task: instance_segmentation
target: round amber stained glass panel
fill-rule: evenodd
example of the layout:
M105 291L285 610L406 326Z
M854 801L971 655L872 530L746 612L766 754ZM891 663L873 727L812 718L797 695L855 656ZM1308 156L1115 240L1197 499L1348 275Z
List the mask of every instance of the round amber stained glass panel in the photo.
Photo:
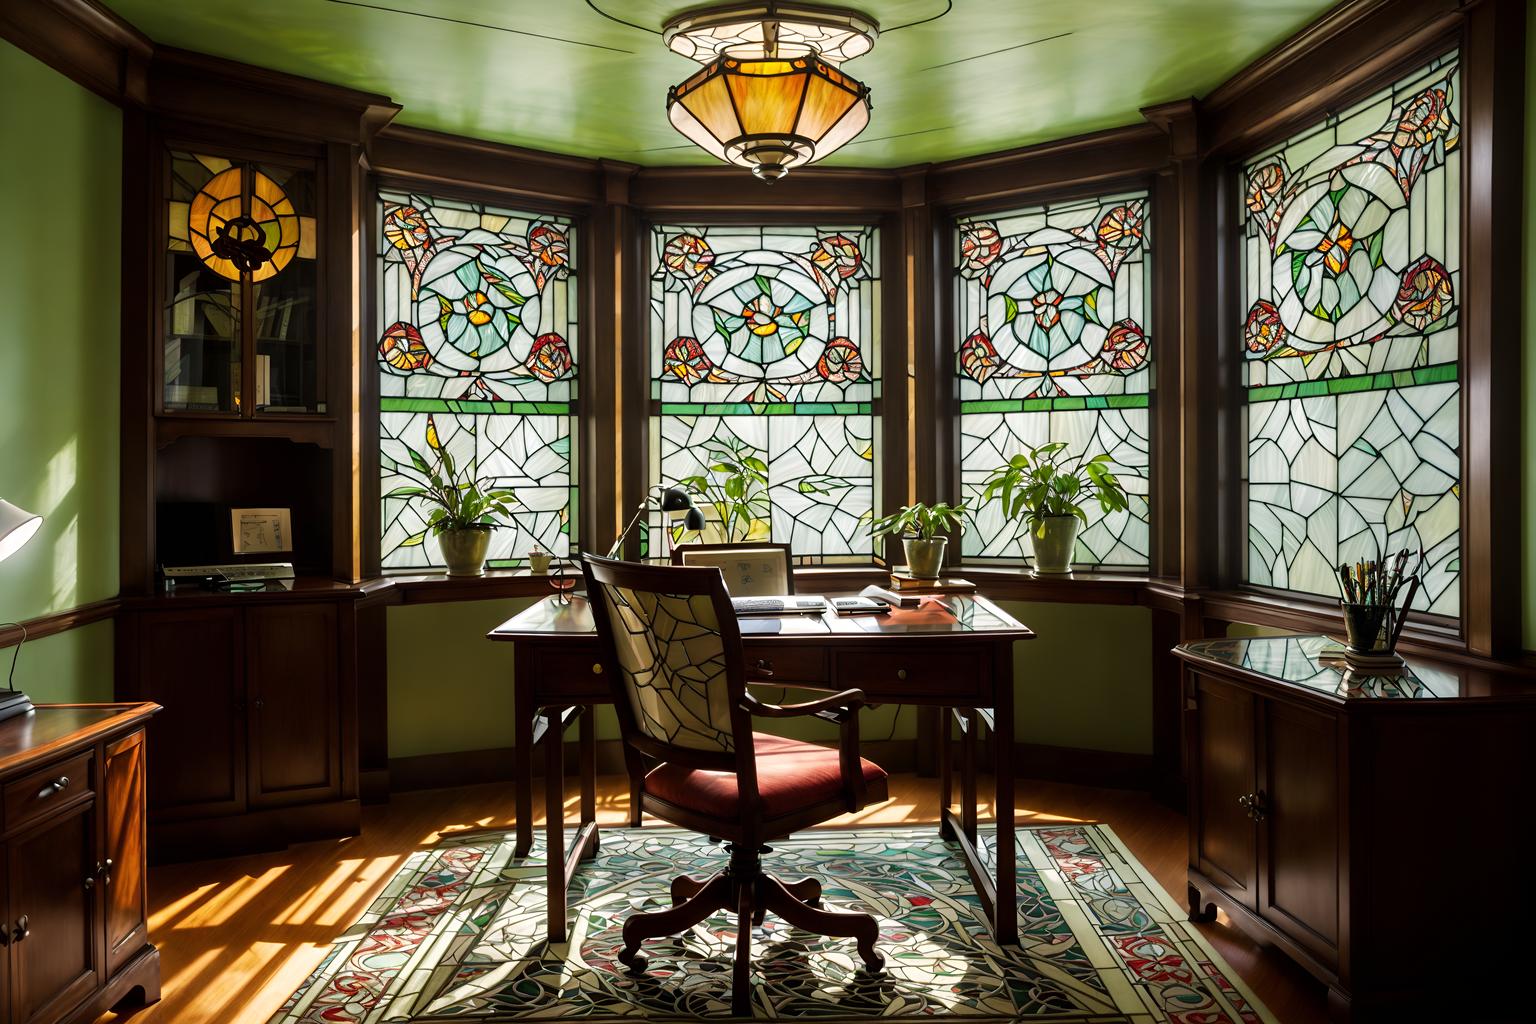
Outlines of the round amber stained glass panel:
M213 176L198 192L190 204L189 227L193 250L212 271L230 280L240 280L246 272L257 282L273 277L287 266L301 246L302 224L291 200L273 178L252 169L248 213L243 191L242 168L235 165Z

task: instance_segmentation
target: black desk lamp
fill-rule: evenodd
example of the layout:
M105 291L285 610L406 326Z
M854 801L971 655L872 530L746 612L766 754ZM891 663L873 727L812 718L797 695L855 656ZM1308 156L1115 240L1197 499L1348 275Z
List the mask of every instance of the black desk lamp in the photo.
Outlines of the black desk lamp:
M649 488L637 511L609 549L607 557L612 558L618 557L626 538L630 534L646 512L652 508L659 491L661 500L655 505L666 519L675 519L682 512L685 529L696 532L704 529L706 522L702 511L693 505L691 497L686 490L676 487L662 487L658 485ZM670 529L667 533L670 548Z
M42 517L26 511L0 498L0 562L9 557L29 541L42 525ZM21 629L22 635L15 648L5 689L0 690L0 721L30 712L33 706L27 695L13 688L14 673L20 650L27 637L25 626L15 623Z

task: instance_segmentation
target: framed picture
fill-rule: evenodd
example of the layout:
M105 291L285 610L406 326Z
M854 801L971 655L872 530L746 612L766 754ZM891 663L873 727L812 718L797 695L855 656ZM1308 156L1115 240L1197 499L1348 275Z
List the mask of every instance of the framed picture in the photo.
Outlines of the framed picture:
M231 518L232 554L239 555L277 553L287 553L293 551L290 510L286 508L231 508L230 513Z

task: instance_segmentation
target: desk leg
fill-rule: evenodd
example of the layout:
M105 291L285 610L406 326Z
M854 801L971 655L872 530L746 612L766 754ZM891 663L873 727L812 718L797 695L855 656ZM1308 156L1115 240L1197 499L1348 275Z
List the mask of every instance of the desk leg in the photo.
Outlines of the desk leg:
M548 941L552 943L567 942L567 878L565 866L563 797L564 793L562 707L545 708L546 726L543 739L546 745L545 789L546 801L546 866L548 917Z
M977 813L978 793L977 786L978 734L981 720L974 709L967 709L964 713L962 722L961 809L962 828L973 845L977 842Z
M520 858L529 855L533 839L532 804L533 748L533 732L538 710L531 706L532 672L531 658L526 651L527 644L518 643L516 647L514 697L514 772L515 822L516 835L515 855Z
M996 787L995 797L996 831L996 890L994 935L999 944L1016 944L1019 938L1016 881L1014 729L1012 644L1001 645L995 656L997 687L995 700L993 738Z
M952 760L950 747L952 708L940 707L939 718L938 742L936 754L939 777L939 803L940 835L942 839L953 839L953 834L949 822L948 811L952 804L953 793L952 776Z
M595 783L596 769L595 706L587 705L582 710L579 725L580 753L580 805L581 823L585 825L595 823ZM592 842L584 846L582 860L592 859L598 851L598 841L594 830Z

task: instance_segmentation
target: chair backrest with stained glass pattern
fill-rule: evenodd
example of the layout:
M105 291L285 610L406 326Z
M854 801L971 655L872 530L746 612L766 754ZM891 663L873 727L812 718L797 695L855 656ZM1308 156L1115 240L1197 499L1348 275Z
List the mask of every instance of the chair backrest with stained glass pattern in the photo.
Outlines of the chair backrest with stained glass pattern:
M634 753L705 769L752 773L753 755L749 715L743 708L745 677L739 628L719 568L645 565L583 555L588 597L628 756Z

